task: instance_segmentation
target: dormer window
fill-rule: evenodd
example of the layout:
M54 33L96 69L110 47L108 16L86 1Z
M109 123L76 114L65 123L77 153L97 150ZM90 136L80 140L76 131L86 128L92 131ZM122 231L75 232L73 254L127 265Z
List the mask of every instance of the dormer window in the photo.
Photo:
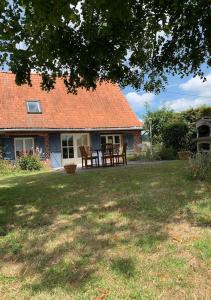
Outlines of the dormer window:
M42 113L40 103L40 101L34 100L30 100L32 101L27 101L27 112L33 114L35 114Z

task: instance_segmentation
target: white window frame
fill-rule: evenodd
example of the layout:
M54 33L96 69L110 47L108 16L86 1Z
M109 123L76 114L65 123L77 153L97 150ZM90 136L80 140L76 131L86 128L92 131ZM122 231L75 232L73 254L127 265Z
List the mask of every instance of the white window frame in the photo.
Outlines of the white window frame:
M26 150L25 143L26 140L32 140L32 148L34 153L34 138L32 137L17 137L19 138L14 138L14 145L15 155L15 159L17 159L16 150L16 141L18 140L22 140L23 142L23 151L24 151Z
M28 100L26 104L27 106L27 112L30 114L38 114L42 113L40 102L39 100ZM30 111L29 106L30 103L37 103L38 107L38 111L36 112L34 112Z
M113 143L111 144L115 144L114 145L118 143L115 143L115 136L119 136L119 139L120 143L119 141L120 147L121 149L122 147L122 135L120 134L101 134L100 137L101 139L101 135L102 136L106 137L106 143L108 143L108 137L112 136L113 140Z

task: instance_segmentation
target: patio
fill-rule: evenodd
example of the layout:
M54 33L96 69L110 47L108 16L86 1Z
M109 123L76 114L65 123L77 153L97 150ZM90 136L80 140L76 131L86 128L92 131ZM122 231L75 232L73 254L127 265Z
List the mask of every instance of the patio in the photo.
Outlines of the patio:
M88 146L80 146L79 149L81 154L82 164L82 169L85 168L102 167L112 166L127 165L127 145L128 144L124 143L122 148L120 148L120 145L114 144L108 143L110 144L104 144L99 148L98 149L94 149Z

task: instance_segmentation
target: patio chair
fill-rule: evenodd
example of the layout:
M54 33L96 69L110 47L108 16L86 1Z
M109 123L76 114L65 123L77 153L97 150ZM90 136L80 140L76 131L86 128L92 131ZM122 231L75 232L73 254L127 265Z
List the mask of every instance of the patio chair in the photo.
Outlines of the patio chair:
M117 152L113 154L114 160L117 166L118 165L120 164L120 159L122 159L122 163L123 165L126 164L127 166L127 144L125 143L124 142L122 152L120 153Z
M115 165L114 164L113 149L113 144L103 144L102 147L102 164L103 166L107 166L108 164L107 162L109 161L111 166Z
M88 168L88 166L93 167L93 161L95 161L95 165L98 166L99 166L99 157L97 155L93 155L92 149L89 147L81 146L79 147L80 151L82 160L82 168L84 168L84 161L85 163L85 168ZM91 163L91 165L88 165L88 161L92 162Z

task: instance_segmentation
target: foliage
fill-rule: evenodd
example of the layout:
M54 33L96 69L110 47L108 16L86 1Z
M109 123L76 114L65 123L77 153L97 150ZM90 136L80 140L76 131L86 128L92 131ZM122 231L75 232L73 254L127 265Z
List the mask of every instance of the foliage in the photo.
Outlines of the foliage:
M146 129L149 130L149 117L152 121L152 136L153 144L160 143L164 143L163 136L163 131L167 124L177 122L185 123L188 127L188 131L185 137L185 149L194 152L196 151L196 143L193 142L194 138L196 138L196 121L204 116L211 116L211 106L206 106L204 105L194 109L192 108L185 111L179 112L174 112L167 108L163 108L153 112L148 109L144 121ZM181 146L184 147L184 144Z
M0 160L0 174L8 174L13 172L17 170L16 166L11 163L11 162L1 159Z
M186 143L186 138L188 131L188 127L186 123L178 121L176 121L166 125L163 129L162 134L162 138L163 142L166 147L171 147L177 151L181 150L182 149L186 149L187 141Z
M158 151L153 147L152 151L149 147L145 147L147 148L144 150L142 150L138 152L136 152L132 155L128 156L128 160L131 161L141 161L139 160L147 161L151 161L160 160L160 157Z
M162 141L162 135L163 129L166 125L168 123L174 118L174 113L173 111L169 109L164 107L165 108L160 109L156 111L152 112L149 110L148 109L144 120L145 127L149 130L149 124L151 118L152 128L152 141L154 144L163 142Z
M177 157L177 151L172 147L171 146L167 147L163 145L162 146L160 150L159 150L158 154L161 160L175 160Z
M189 158L189 173L191 177L191 178L195 179L204 180L206 179L206 177L211 169L211 155L209 154L202 153L198 153Z
M42 164L38 155L24 155L20 157L17 163L21 170L29 170L27 171L40 170L42 168Z
M164 87L168 73L177 74L182 77L191 74L198 75L203 78L204 74L200 67L202 64L211 65L210 54L211 50L210 27L210 1L198 0L191 1L187 0L182 1L174 0L162 1L146 0L138 1L132 0L124 1L124 6L121 0L112 1L104 0L86 0L82 1L74 0L68 1L64 0L38 1L14 0L1 0L0 5L0 13L1 17L0 28L0 65L7 64L10 70L16 74L16 84L31 83L30 74L32 69L42 74L42 88L49 90L54 86L56 76L62 77L69 91L73 92L80 86L88 88L96 87L96 80L108 80L119 83L123 86L131 85L138 90L141 86L147 91L153 91L158 92Z

